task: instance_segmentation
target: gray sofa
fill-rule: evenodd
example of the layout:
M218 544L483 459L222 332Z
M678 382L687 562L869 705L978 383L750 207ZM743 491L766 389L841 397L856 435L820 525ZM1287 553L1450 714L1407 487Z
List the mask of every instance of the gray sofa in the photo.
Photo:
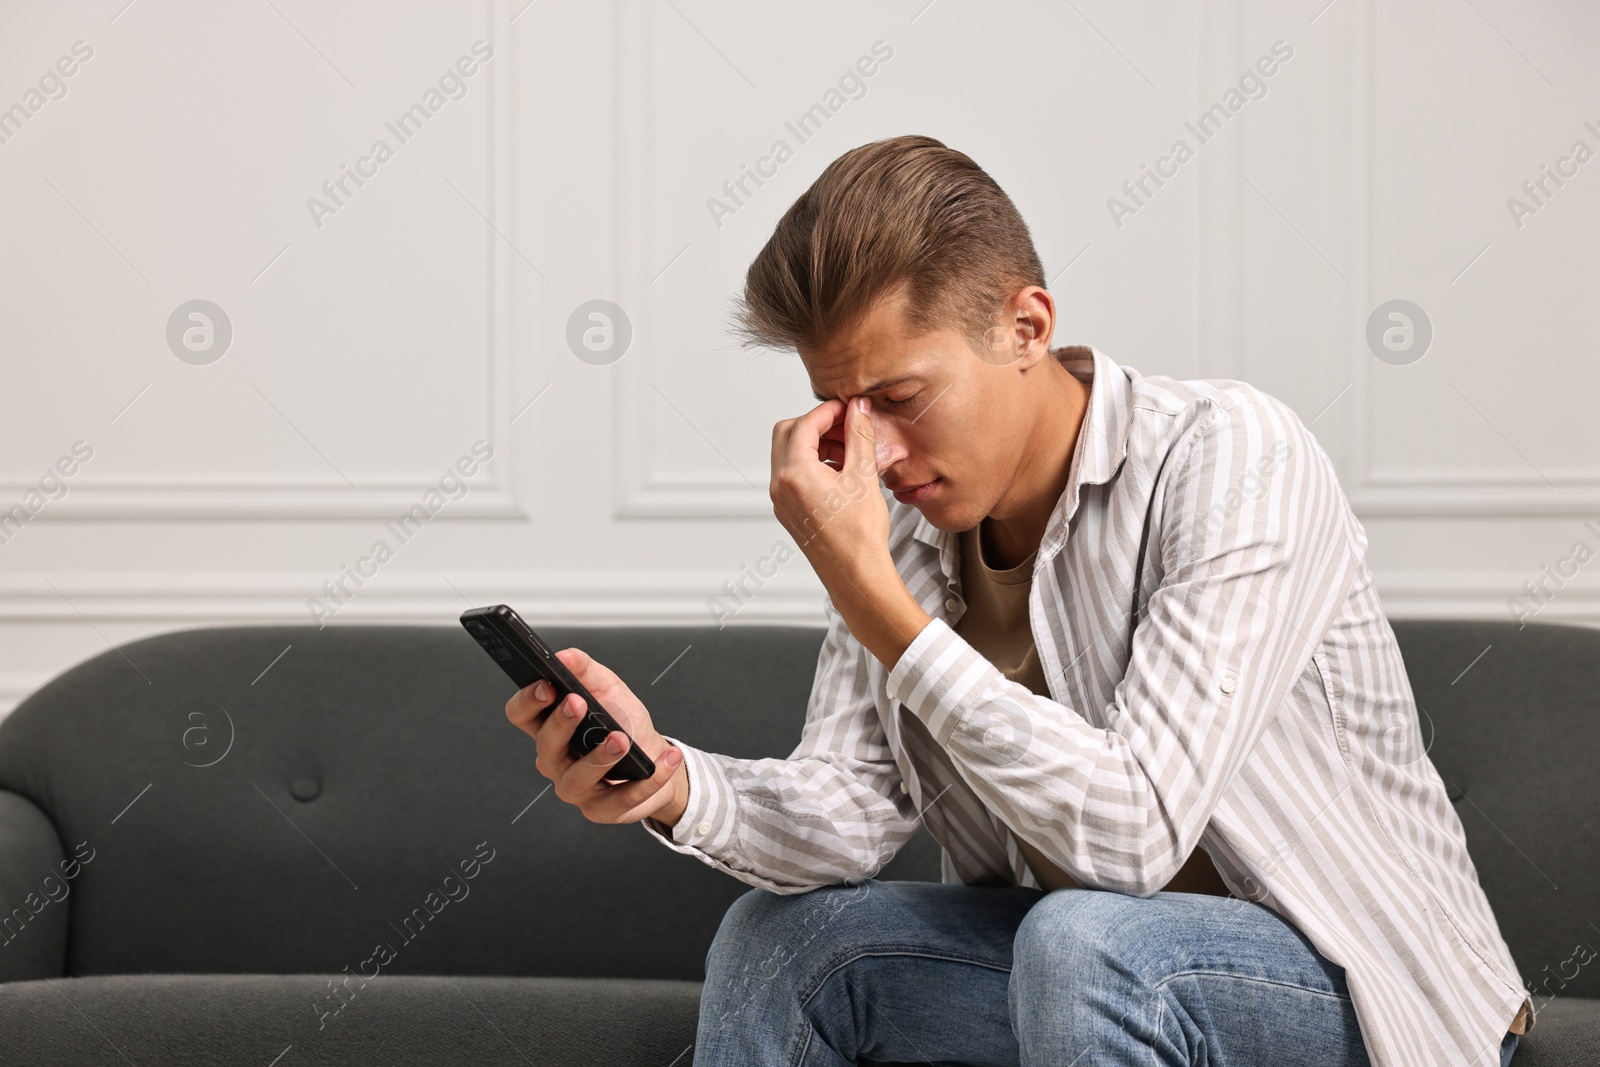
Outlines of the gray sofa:
M47 684L0 725L0 1059L25 1064L591 1064L687 1067L705 953L725 909L747 887L653 841L640 826L596 826L554 797L533 767L534 745L503 718L511 685L457 626L202 629L158 636L98 655ZM1432 755L1454 792L1484 884L1526 980L1542 992L1538 1027L1517 1054L1520 1067L1600 1063L1600 976L1600 921L1600 630L1466 622L1394 623L1433 740ZM547 640L584 647L634 685L666 733L736 756L784 755L797 740L822 631L784 627L549 629ZM938 848L924 831L893 860L884 877L938 880Z

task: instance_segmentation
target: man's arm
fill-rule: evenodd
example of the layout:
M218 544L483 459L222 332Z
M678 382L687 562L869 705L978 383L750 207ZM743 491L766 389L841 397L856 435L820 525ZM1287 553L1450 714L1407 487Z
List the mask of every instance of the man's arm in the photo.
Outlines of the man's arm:
M1077 711L1009 681L939 619L928 623L900 656L888 678L888 692L925 722L977 795L1015 832L1084 884L1146 896L1164 887L1191 853L1222 795L1305 668L1358 571L1362 544L1330 463L1313 437L1286 406L1275 402L1212 407L1173 450L1161 545L1165 575L1138 621L1124 678L1097 729ZM1207 511L1271 454L1280 466L1262 491L1216 521L1207 521Z
M912 800L899 791L900 774L885 739L869 686L869 656L830 602L824 603L829 625L819 658L801 740L789 757L748 760L715 754L669 739L684 752L688 786L686 803L672 827L644 819L645 829L673 850L690 855L753 886L790 894L875 875L919 826Z

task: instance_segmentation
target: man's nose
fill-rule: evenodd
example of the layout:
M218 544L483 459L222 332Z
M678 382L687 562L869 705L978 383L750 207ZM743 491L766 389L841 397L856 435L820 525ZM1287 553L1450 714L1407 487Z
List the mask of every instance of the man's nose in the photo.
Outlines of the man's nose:
M888 420L873 414L877 472L881 474L889 468L907 456L908 451Z

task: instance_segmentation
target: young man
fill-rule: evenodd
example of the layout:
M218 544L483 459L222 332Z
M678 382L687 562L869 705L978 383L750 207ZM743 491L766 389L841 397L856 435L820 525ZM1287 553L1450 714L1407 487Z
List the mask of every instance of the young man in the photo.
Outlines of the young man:
M798 350L821 404L773 431L771 494L775 510L827 587L827 628L801 742L787 759L734 760L664 738L616 675L575 649L560 656L659 764L652 781L608 785L600 776L621 754L604 746L576 764L565 753L579 698L541 721L552 695L541 683L513 697L507 715L538 740L538 769L594 822L640 822L665 844L756 886L731 908L709 954L694 1064L841 1064L871 1060L984 1064L1505 1065L1532 1009L1469 858L1462 827L1424 750L1404 665L1363 558L1367 541L1318 442L1288 406L1242 382L1146 377L1091 348L1049 349L1057 314L1027 228L1009 199L970 158L922 136L865 145L837 159L789 210L747 274L742 323L748 339ZM871 877L924 822L944 848L944 884L879 882Z

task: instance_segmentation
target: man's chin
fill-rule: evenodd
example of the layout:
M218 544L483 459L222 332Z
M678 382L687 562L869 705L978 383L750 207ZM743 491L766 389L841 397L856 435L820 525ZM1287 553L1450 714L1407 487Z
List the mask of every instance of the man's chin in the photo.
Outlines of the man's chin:
M931 525L944 532L958 533L969 529L982 520L982 516L969 520L966 516L966 509L962 508L958 502L947 499L935 499L919 505L908 505L918 510Z

